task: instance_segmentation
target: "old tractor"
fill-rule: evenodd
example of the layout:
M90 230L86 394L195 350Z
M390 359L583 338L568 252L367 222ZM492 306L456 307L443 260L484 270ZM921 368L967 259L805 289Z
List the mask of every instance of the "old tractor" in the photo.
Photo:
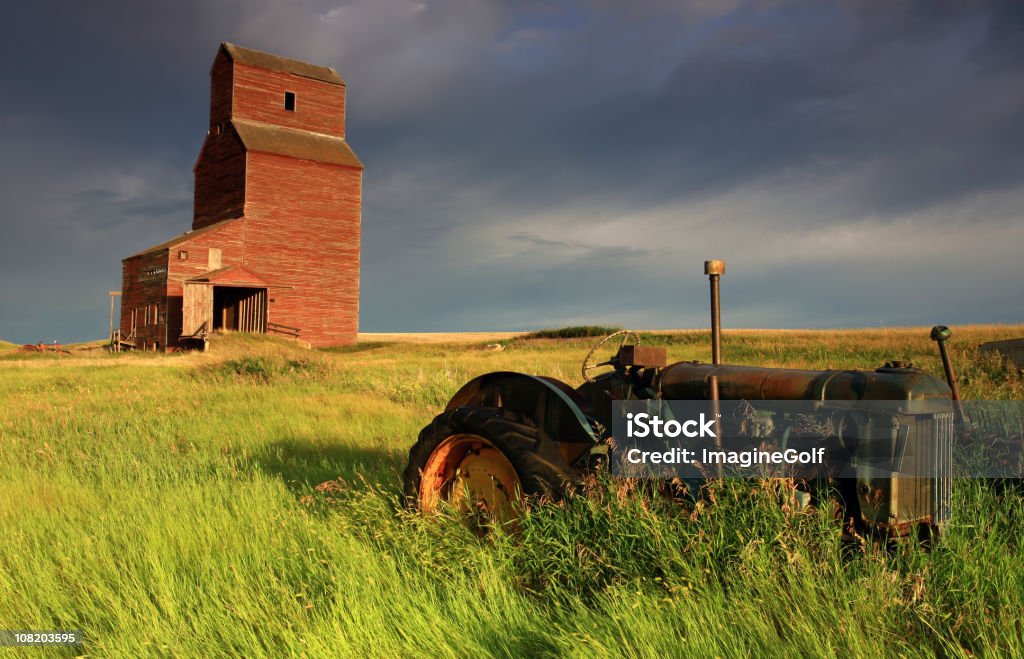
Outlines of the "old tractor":
M897 404L872 415L871 410L848 415L842 431L832 438L856 455L863 445L882 446L900 460L905 455L927 456L926 474L901 475L895 472L883 477L869 471L858 471L827 486L847 523L860 531L899 537L939 529L950 517L950 481L949 453L955 422L956 388L944 343L950 333L944 326L933 329L947 372L948 383L903 362L891 362L873 371L784 369L721 364L719 280L725 269L722 261L705 262L711 295L711 363L683 362L668 364L664 347L642 346L636 333L626 330L606 336L592 348L582 363L583 384L576 389L554 378L513 372L492 372L467 382L452 398L442 413L423 429L411 450L404 474L404 494L408 502L426 513L447 505L478 520L514 520L524 501L538 498L558 499L593 473L610 467L615 449L613 409L615 401L683 400L688 401L816 401L823 405L865 401L891 401ZM945 402L927 413L901 413L898 404L907 401ZM614 348L614 354L602 361L598 356Z

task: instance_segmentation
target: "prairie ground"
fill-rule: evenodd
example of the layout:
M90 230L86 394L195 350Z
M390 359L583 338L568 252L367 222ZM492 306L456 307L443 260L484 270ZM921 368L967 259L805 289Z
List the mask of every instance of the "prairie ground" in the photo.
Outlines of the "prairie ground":
M517 534L474 535L455 518L420 518L399 505L400 475L414 438L465 381L485 371L512 370L550 375L579 385L579 363L594 339L530 339L520 335L403 340L373 335L351 347L313 351L264 337L233 335L217 338L208 354L113 354L82 348L62 357L0 349L0 629L81 629L87 644L65 652L95 656L759 656L1024 655L1024 506L1018 496L1000 495L972 480L955 484L955 518L937 546L928 552L909 543L894 550L844 544L827 510L791 513L766 486L727 480L706 501L689 507L610 487L529 512ZM725 362L813 368L874 368L890 358L908 359L937 375L942 371L926 327L914 329L819 331L732 330L724 333ZM977 356L978 342L1024 336L1024 326L955 327L952 350L965 398L1023 398L1024 384L1016 370ZM645 332L644 341L667 346L671 361L708 358L706 332Z

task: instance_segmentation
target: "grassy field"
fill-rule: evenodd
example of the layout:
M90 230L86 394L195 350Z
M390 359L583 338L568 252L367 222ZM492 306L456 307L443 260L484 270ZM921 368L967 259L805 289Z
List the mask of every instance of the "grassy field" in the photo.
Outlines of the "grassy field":
M95 349L58 356L0 352L0 629L82 629L89 656L757 656L1024 655L1024 506L1017 497L1001 497L971 481L956 484L956 518L936 549L926 552L909 545L893 551L845 546L827 512L789 513L770 490L744 482L725 482L707 502L688 508L610 487L529 513L517 534L476 537L454 519L426 519L402 511L397 500L406 454L417 434L464 381L481 372L504 369L553 375L577 385L579 363L593 339L502 339L503 351L458 341L394 342L376 338L341 350L307 351L285 342L239 335L217 339L210 354L105 354ZM727 362L818 368L873 368L890 358L906 358L935 373L942 372L926 330L726 331L722 356ZM1022 326L955 327L953 353L967 398L1023 398L1024 386L1016 372L976 356L978 342L1024 335ZM703 331L645 335L647 342L667 345L671 360L705 359L709 348Z

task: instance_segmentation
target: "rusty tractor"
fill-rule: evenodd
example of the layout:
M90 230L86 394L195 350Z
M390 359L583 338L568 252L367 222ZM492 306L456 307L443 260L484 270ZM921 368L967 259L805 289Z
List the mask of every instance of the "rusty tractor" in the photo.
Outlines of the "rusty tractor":
M535 499L557 500L596 471L609 469L617 444L612 432L615 401L704 400L711 406L729 401L818 401L822 403L858 401L945 401L930 413L901 414L889 408L873 415L870 411L848 416L843 431L831 439L856 454L861 443L878 445L879 438L891 453L937 456L950 447L957 418L955 377L944 346L951 332L941 325L931 332L941 351L947 382L901 361L890 362L874 371L785 369L721 364L719 280L725 269L723 261L705 262L711 295L711 363L683 362L668 364L665 347L642 346L636 333L626 330L606 336L592 348L582 363L583 384L576 389L554 378L513 372L492 372L467 382L452 398L443 412L422 430L410 453L404 476L404 494L408 503L427 513L448 505L471 518L489 522L516 519L524 501ZM860 473L827 482L828 500L837 502L847 530L896 537L938 531L950 518L951 474L948 460L933 460L928 477ZM818 489L801 487L799 492L807 503L819 502ZM598 355L615 347L614 355L600 361Z

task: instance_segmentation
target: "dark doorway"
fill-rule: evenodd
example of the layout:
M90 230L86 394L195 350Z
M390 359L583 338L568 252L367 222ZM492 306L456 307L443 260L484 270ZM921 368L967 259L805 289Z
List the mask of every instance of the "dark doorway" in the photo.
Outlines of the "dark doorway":
M256 288L225 286L215 286L213 293L213 328L247 332L265 333L266 329L266 310L267 292L265 288Z

